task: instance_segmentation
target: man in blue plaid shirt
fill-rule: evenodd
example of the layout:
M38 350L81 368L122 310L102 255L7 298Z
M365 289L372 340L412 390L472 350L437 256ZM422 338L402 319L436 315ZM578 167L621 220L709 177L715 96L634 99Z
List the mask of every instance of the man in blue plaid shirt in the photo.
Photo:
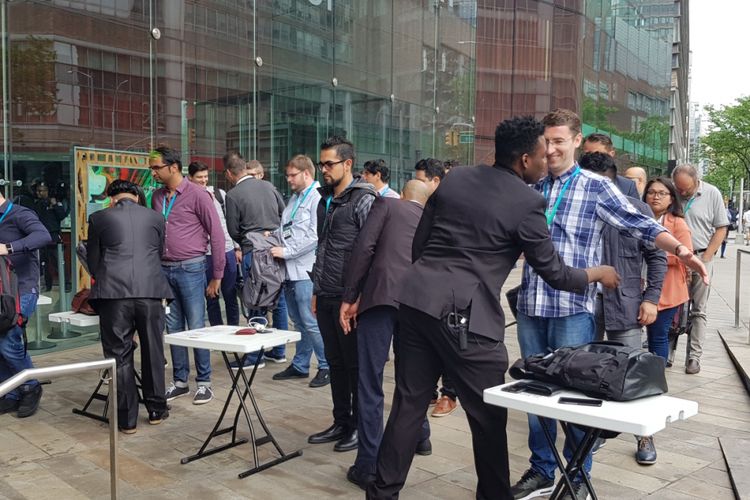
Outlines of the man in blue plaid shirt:
M580 168L575 161L575 153L582 141L580 118L570 110L558 109L548 114L544 119L549 174L533 187L547 198L546 215L552 241L567 265L583 268L599 265L601 235L604 224L609 224L633 236L679 257L684 263L707 279L705 267L692 253L655 221L636 210L608 179ZM596 287L590 285L585 295L555 290L542 280L530 266L524 265L522 285L518 301L518 336L522 357L550 352L560 347L584 344L594 340L595 325L593 316ZM532 498L550 493L553 487L556 464L554 457L546 442L539 417L529 415L529 447L531 451L530 467L512 490L516 500ZM588 491L581 485L582 477L578 477L574 483L577 498L588 498ZM548 419L544 420L554 439L556 435L556 421ZM570 461L573 447L566 441L563 455ZM584 433L572 428L575 441L580 441ZM585 465L587 474L591 468L591 455Z

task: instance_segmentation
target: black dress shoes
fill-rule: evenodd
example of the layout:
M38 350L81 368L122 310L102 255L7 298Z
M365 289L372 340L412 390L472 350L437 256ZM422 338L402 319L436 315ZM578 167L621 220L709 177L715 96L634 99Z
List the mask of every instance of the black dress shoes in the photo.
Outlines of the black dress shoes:
M432 454L432 446L431 442L429 438L428 438L418 443L415 453L421 456L428 456Z
M347 477L347 480L357 485L363 490L367 490L370 484L374 482L376 478L375 474L371 473L367 473L362 471L358 469L356 465L352 465L348 470L346 477Z
M323 431L312 435L308 438L308 443L313 444L319 444L338 441L344 437L347 433L346 427L335 424Z
M334 451L339 452L345 452L355 450L358 448L358 433L356 429L343 437L338 441L334 447Z

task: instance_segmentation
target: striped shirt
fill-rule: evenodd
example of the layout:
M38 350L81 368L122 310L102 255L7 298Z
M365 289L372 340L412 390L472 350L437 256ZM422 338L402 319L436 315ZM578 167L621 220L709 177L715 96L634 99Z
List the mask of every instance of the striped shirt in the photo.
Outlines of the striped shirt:
M548 213L553 211L562 190L563 194L550 226L550 235L554 245L566 264L578 268L585 268L600 265L600 245L603 226L609 224L653 245L655 237L666 230L651 218L642 214L629 203L624 195L607 179L591 172L579 169L576 165L555 179L550 175L538 182L533 188L546 195ZM522 288L519 295L518 310L529 316L552 318L564 317L585 312L593 313L596 285L590 285L586 294L578 294L556 290L543 281L529 265L525 264L523 269ZM563 189L568 180L570 185Z

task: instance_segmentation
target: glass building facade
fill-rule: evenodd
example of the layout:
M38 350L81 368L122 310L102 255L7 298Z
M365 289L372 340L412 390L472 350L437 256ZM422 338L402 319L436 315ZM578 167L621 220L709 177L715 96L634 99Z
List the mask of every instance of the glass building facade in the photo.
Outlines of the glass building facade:
M369 159L383 158L392 169L392 185L399 187L412 176L415 161L428 156L465 164L493 162L493 130L500 120L525 113L539 117L557 106L579 111L585 123L584 133L599 131L612 135L623 165L635 163L659 172L669 160L675 30L680 15L679 0L16 0L0 0L3 11L3 181L8 196L35 198L34 186L44 181L59 200L66 200L72 214L63 223L64 267L76 266L69 249L77 237L65 233L85 219L88 199L76 204L76 148L85 147L101 154L107 169L162 142L182 150L185 166L191 160L202 160L215 170L212 182L222 186L221 157L228 150L238 150L246 159L257 159L267 168L267 177L285 194L284 165L295 154L304 153L316 158L319 144L330 134L347 135L357 147L357 167ZM70 297L64 297L52 307L66 311ZM75 289L80 280L72 273Z

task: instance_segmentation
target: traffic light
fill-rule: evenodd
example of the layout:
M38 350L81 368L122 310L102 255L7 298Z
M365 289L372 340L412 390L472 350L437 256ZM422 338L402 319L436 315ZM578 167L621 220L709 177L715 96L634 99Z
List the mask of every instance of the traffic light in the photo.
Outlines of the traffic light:
M445 133L445 144L451 146L457 146L459 143L459 132L456 130L452 129Z
M189 137L188 141L190 146L194 146L196 142L196 129L191 127L190 129L189 127Z

